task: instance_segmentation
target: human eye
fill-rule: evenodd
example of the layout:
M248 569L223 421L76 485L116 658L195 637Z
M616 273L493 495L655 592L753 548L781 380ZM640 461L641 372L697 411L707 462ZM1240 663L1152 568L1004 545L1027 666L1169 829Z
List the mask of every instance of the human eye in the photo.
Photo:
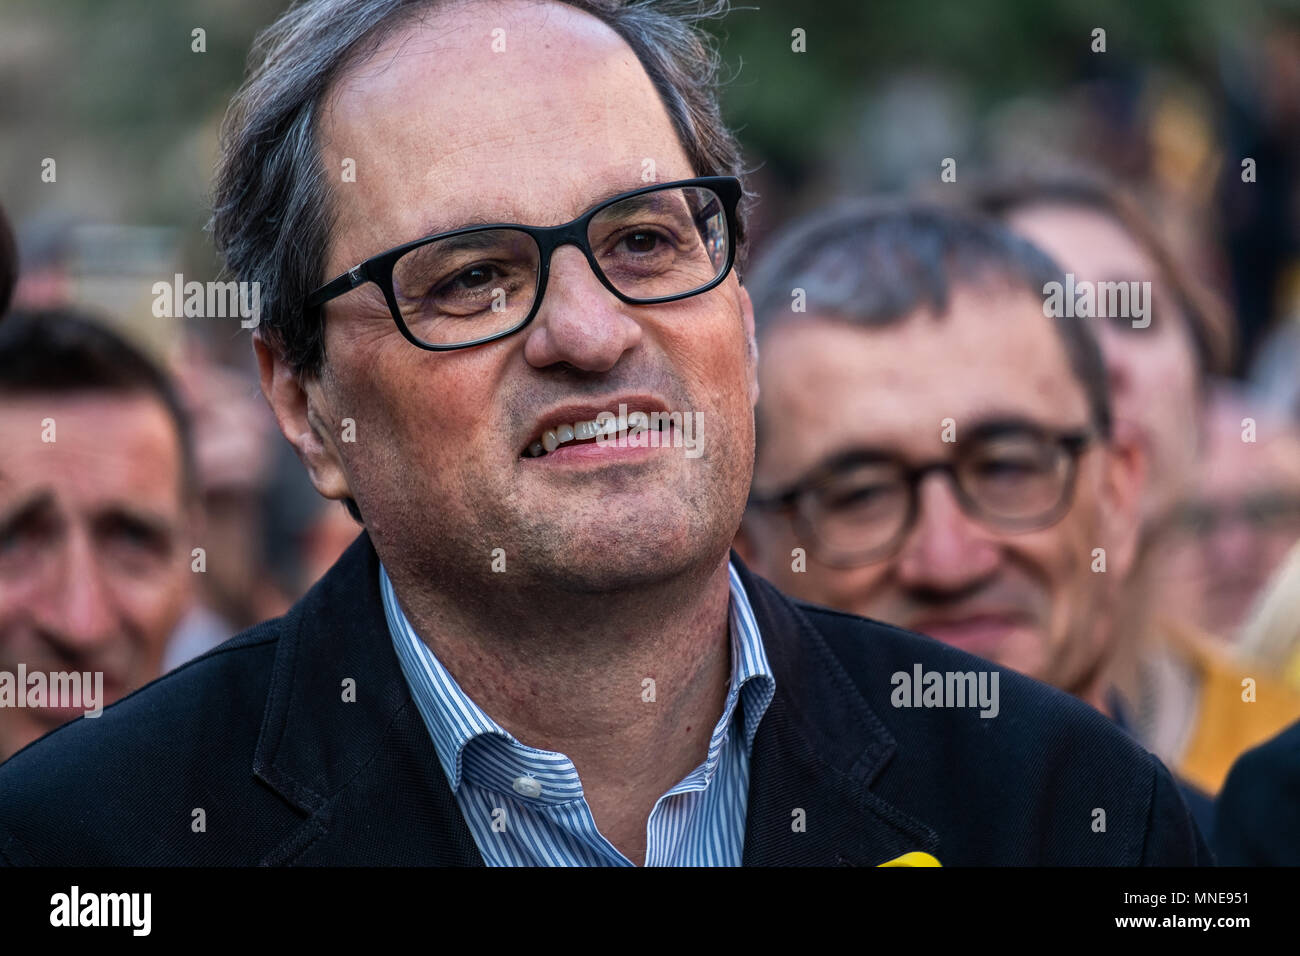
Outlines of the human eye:
M822 487L818 496L821 508L826 514L842 518L868 519L893 509L905 496L905 490L897 475L890 470L873 467L844 475L829 482Z
M460 317L476 314L523 298L536 281L536 256L527 238L497 232L456 237L419 248L398 261L393 271L393 286L400 305L408 316L448 315Z

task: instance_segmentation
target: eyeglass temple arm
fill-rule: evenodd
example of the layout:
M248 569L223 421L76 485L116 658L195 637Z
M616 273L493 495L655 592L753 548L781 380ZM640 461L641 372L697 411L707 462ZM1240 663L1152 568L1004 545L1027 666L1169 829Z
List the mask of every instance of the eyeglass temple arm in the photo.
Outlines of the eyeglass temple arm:
M306 307L311 308L319 306L350 291L360 285L369 280L367 267L362 264L335 278L319 289L306 300Z

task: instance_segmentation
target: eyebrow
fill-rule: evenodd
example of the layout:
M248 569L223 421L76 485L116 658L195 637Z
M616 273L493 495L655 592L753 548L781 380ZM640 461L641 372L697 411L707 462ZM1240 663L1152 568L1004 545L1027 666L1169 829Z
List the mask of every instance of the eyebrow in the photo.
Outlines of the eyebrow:
M1078 426L1062 426L1036 421L1023 416L1004 414L976 420L967 430L968 439L982 440L1023 435L1036 436L1049 432L1068 431L1074 429L1083 430L1088 427L1086 423ZM959 436L958 443L962 440Z
M158 515L121 505L113 504L95 512L91 520L92 527L101 532L116 526L124 526L138 529L160 541L169 540L174 523ZM58 508L54 493L48 490L39 490L12 506L0 516L0 537L7 536L29 521L47 515L57 514Z
M664 190L631 197L618 204L620 209L625 207L630 211L637 212L661 209L670 207L671 203L666 200Z
M440 220L426 220L419 235L413 240L479 226L499 224L506 225L529 225L520 221L516 210L509 214L515 218L491 219L481 216L477 216L458 221ZM638 182L634 185L625 185L609 190L603 190L588 202L574 218L610 199L625 192L633 191L648 184Z
M52 513L57 510L53 493L47 490L38 490L0 514L0 538L7 537L23 524L45 513Z
M439 256L445 255L456 252L474 252L496 247L501 241L499 237L494 238L495 234L481 233L471 233L442 240L436 246ZM418 247L413 251L414 255L428 254L435 246Z
M123 526L142 531L161 543L169 540L173 531L173 524L161 516L118 505L114 505L95 513L92 522L97 531L103 532L118 526Z

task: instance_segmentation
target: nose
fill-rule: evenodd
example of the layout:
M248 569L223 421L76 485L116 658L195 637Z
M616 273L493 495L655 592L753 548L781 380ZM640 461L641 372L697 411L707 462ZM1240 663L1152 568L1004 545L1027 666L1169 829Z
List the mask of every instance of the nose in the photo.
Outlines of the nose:
M106 581L89 534L83 529L77 529L68 536L64 561L56 566L55 573L62 575L46 592L38 618L46 637L69 654L88 654L111 642L116 629L116 616L111 588Z
M626 352L639 344L642 333L641 325L627 314L623 303L599 281L583 253L576 246L566 245L554 251L543 300L527 335L524 352L525 359L537 369L563 363L583 371L606 372L613 368Z
M899 582L910 589L943 592L958 592L966 589L993 573L999 563L999 550L979 526L961 510L949 477L934 472L925 478L918 489L918 513L916 523L910 531L900 551L896 565Z

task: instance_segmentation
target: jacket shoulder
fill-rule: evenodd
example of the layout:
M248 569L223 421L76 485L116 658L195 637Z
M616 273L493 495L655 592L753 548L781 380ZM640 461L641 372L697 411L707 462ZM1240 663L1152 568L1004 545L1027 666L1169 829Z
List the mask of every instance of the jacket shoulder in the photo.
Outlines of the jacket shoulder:
M105 708L97 718L83 716L50 732L0 765L0 861L16 864L91 865L121 862L121 851L128 846L139 862L166 865L182 862L248 862L213 850L227 845L220 830L228 830L231 849L238 844L237 829L268 803L284 804L269 790L255 786L252 768L278 638L288 619L281 618L255 626Z
M1300 723L1295 723L1280 735L1242 755L1233 766L1217 802L1214 835L1215 850L1223 865L1300 865L1300 819L1295 808L1300 802Z

